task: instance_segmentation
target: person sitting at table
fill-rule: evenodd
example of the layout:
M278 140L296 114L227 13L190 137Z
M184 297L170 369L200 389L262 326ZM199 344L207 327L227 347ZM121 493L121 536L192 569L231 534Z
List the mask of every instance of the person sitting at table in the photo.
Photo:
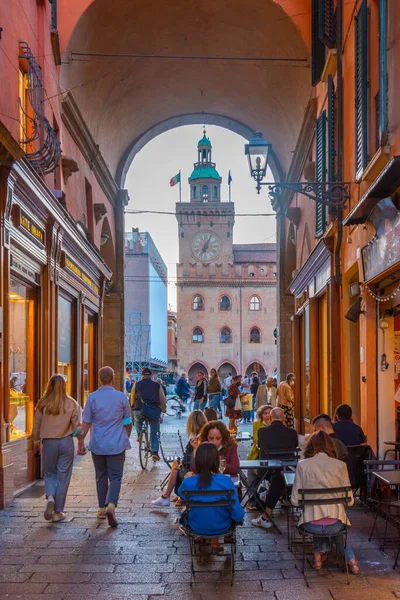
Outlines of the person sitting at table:
M320 431L324 431L332 440L336 450L337 458L342 461L347 463L349 452L347 448L343 443L338 437L333 429L332 422L329 415L323 413L318 415L313 419L312 424L314 428L314 432Z
M224 424L218 420L208 422L202 428L199 435L199 440L200 444L207 442L214 444L217 448L221 459L225 460L225 474L230 475L237 476L239 472L240 466L237 444L236 440L230 435L228 430Z
M304 452L304 460L299 462L296 470L291 497L291 502L294 506L298 506L300 501L299 490L304 489L315 489L334 488L350 486L347 468L343 461L338 460L333 440L322 430L311 435L308 440ZM332 498L332 504L314 505L307 505L300 518L299 525L303 525L306 532L312 534L326 533L326 538L313 538L313 565L315 569L320 570L327 559L327 553L330 549L330 539L334 542L339 553L342 557L346 558L350 572L356 574L359 570L352 548L347 544L345 553L343 541L343 534L339 533L347 518L344 505L340 503L335 503L335 494L327 492L323 499ZM355 502L350 489L350 506Z
M170 497L174 489L177 490L185 475L189 470L194 449L198 444L198 436L201 429L207 422L206 417L201 410L197 409L190 413L187 420L186 427L186 432L188 440L183 457L181 461L177 459L173 461L167 485L161 496L150 503L154 506L162 506L166 507L170 506Z
M335 415L335 421L333 424L333 429L337 436L346 446L367 445L367 439L361 427L353 422L352 417L352 408L347 404L341 404L336 408Z
M262 405L257 409L256 413L257 419L253 422L252 433L253 443L250 451L248 455L248 460L256 460L259 458L258 437L259 428L267 426L271 424L271 415L272 405Z
M295 430L285 425L285 413L281 408L277 407L271 410L271 424L266 427L261 427L258 432L258 444L261 459L267 458L275 458L279 460L287 460L294 459L295 455L295 451L298 445L298 436ZM281 469L271 469L270 474L270 483L265 502L265 506L264 513L251 521L253 526L269 529L273 526L270 517L284 489L285 483ZM274 451L280 454L274 457ZM287 450L287 454L281 453Z
M204 498L192 497L205 503L214 502L225 498L220 492L233 490L233 506L210 507L205 510L199 507L190 508L188 522L186 513L182 517L181 524L184 525L188 523L193 531L200 535L217 536L226 532L230 527L232 523L238 524L242 522L244 515L244 510L239 501L235 486L230 477L219 473L220 463L220 454L217 447L214 443L204 442L198 446L195 456L195 467L196 475L185 478L178 491L178 495L185 501L185 492L203 490L216 492L215 496ZM211 541L212 553L219 553L222 549L217 538Z

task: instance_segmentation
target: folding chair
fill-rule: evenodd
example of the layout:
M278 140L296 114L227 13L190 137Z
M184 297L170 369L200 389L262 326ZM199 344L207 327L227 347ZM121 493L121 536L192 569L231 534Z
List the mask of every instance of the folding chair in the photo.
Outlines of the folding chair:
M195 558L199 557L201 560L201 556L197 551L197 546L196 537L200 537L205 540L218 539L222 536L229 536L231 541L227 542L223 539L225 545L230 545L230 554L222 554L222 556L231 556L231 585L233 585L233 581L235 569L234 558L236 551L236 526L232 521L230 526L224 531L219 532L218 534L208 535L194 531L190 525L190 511L194 508L206 511L211 508L220 507L227 507L231 512L234 501L234 497L235 490L198 490L194 491L183 491L184 499L187 512L187 520L186 533L189 539L191 556L191 576L190 587L195 583ZM221 497L221 500L207 501L206 499L212 497Z
M346 523L343 523L340 531L333 536L328 536L321 534L309 534L304 528L304 524L300 525L298 528L303 537L303 564L302 571L308 588L310 585L307 575L306 543L306 536L312 536L312 538L327 538L332 542L334 537L339 535L343 536L345 557L344 558L347 580L347 584L350 584L346 552L347 544L348 523L347 515L348 507L351 500L351 486L343 486L343 487L316 489L299 489L299 505L304 515L306 506L319 506L337 504L343 504L346 515ZM335 497L326 498L327 494L331 495L335 493Z
M400 502L392 500L392 496L386 497L379 497L374 489L375 485L374 477L373 473L380 470L389 471L397 471L400 466L400 460L364 460L364 467L367 480L367 500L368 504L375 512L375 516L369 539L372 542L379 515L383 517L385 521L385 527L383 541L381 544L381 538L377 537L380 547L383 552L386 546L388 527L389 523L393 525L396 529L398 525L396 515L391 515L391 509L400 507ZM399 540L391 537L392 544ZM395 564L398 562L396 558ZM376 495L374 496L374 490Z

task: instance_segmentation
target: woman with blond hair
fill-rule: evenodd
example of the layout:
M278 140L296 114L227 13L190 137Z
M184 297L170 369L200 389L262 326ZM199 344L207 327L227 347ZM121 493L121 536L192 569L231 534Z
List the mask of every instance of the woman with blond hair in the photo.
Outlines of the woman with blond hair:
M42 440L43 462L47 504L44 513L44 518L48 521L58 522L65 519L64 508L72 472L74 453L73 435L78 435L80 431L80 409L78 403L68 395L63 375L56 374L49 379L42 397L39 401L35 413L32 437L35 442Z
M182 460L175 460L171 466L171 471L168 480L167 487L161 496L152 502L152 506L164 506L166 507L170 505L170 497L174 489L178 489L183 480L184 476L189 470L190 465L193 452L198 444L198 436L201 429L208 422L204 414L199 408L190 413L186 425L186 433L189 441L188 442ZM179 505L178 499L177 497L177 505Z

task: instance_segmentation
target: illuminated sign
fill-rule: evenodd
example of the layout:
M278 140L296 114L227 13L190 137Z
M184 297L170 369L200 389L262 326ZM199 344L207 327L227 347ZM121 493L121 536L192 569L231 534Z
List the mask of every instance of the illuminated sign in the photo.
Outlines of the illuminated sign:
M40 244L44 245L45 241L45 233L44 229L40 227L32 221L30 217L15 203L12 208L12 213L11 213L13 224L17 227L23 229L33 236Z
M65 256L65 267L69 269L72 272L80 279L89 287L99 296L100 292L99 288L92 279L83 272L79 266L74 263L71 259Z

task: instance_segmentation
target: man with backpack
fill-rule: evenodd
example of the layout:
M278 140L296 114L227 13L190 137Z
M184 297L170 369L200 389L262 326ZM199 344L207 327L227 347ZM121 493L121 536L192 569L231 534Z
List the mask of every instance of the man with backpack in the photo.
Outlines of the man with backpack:
M150 426L150 444L153 461L160 461L159 452L159 434L160 430L161 414L166 412L166 398L162 386L151 379L152 375L152 371L147 367L142 370L142 380L138 381L135 386L133 409L134 422L138 437L137 441L140 442L142 429L143 417L148 419Z

